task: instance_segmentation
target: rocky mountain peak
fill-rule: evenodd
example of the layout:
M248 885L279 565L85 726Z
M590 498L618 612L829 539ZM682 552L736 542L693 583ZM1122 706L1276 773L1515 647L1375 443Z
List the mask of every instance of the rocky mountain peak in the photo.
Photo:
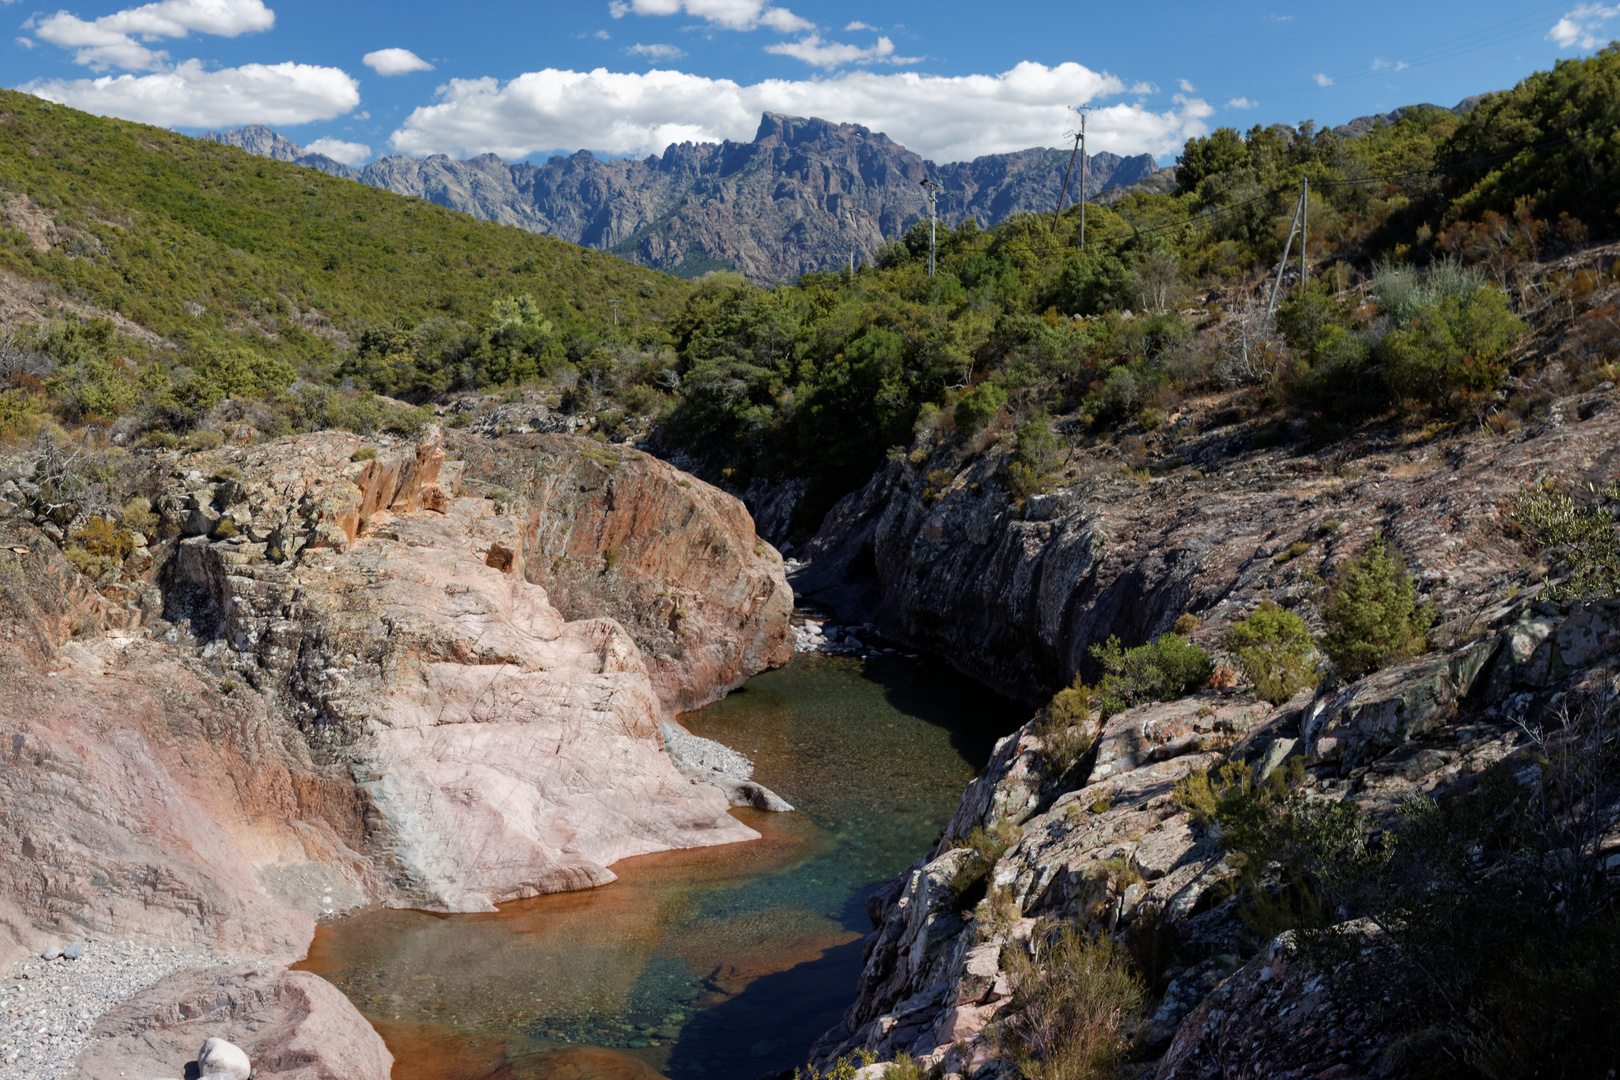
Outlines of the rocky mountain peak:
M952 226L970 217L986 228L1022 211L1048 212L1055 207L1069 156L1063 149L1035 148L939 166L864 125L765 112L751 142L673 143L661 155L603 160L585 149L538 164L510 162L488 153L459 162L445 155L384 157L360 171L304 149L261 125L204 136L254 153L286 160L496 221L613 253L634 262L687 277L728 268L760 282L793 280L804 273L873 260L883 245L899 237L927 211L915 186L924 176L938 176L947 188L939 216ZM1091 156L1086 187L1093 198L1109 187L1138 183L1160 171L1150 154L1127 158L1103 152Z

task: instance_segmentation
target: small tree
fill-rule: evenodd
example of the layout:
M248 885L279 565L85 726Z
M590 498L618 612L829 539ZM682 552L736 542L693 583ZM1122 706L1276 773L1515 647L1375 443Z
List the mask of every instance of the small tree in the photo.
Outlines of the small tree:
M986 382L968 392L957 402L954 413L957 429L966 437L975 433L992 419L1007 402L1006 394L999 386Z
M1224 637L1223 644L1236 658L1244 673L1260 696L1275 705L1282 705L1303 687L1316 685L1321 677L1311 636L1302 618L1266 600L1247 618L1234 624Z
M1410 578L1398 553L1382 538L1374 538L1363 557L1345 564L1329 587L1323 612L1328 628L1320 646L1343 675L1352 679L1423 652L1426 633L1433 621L1433 610L1418 605L1416 584Z
M1527 331L1527 326L1509 311L1505 295L1487 286L1466 295L1450 295L1434 306L1421 307L1408 326L1391 332L1380 346L1389 385L1397 397L1436 407L1496 391L1506 372L1505 354Z

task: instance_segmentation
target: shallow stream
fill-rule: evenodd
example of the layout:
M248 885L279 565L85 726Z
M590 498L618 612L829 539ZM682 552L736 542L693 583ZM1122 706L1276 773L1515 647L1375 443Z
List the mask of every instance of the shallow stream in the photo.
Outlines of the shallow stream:
M414 911L366 910L319 929L304 969L320 973L344 991L383 1035L397 1059L394 1080L643 1080L657 1073L679 1080L747 1080L797 1064L852 1000L861 967L860 938L870 929L863 900L937 841L967 782L988 758L995 739L1026 719L1028 707L1002 699L936 661L889 656L861 660L810 654L754 679L722 701L681 719L692 732L733 746L756 761L755 777L799 808L792 814L732 811L765 837L755 842L632 858L614 865L619 881L598 889L513 902L494 914L446 916Z

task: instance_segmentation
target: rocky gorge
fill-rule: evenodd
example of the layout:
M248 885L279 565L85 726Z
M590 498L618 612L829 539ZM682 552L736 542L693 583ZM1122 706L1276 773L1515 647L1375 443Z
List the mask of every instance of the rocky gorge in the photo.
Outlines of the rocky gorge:
M578 438L518 439L504 465L495 446L449 461L437 435L416 443L324 432L164 461L149 532L132 536L129 556L94 582L78 572L23 508L28 493L12 485L3 556L6 735L3 882L6 959L88 936L91 960L116 940L259 966L149 968L167 980L48 1049L58 1067L84 1045L84 1075L175 1074L185 1059L161 1056L239 1023L262 1076L387 1076L389 1055L348 1001L314 976L280 969L303 954L317 918L375 902L448 911L491 910L498 901L612 881L611 863L641 852L729 843L758 835L725 812L734 798L764 797L690 779L674 766L659 731L676 713L791 655L790 594L777 558L735 500L640 454L609 454ZM608 616L583 613L597 603L560 565L585 561L605 596L665 595L667 611L633 633ZM484 468L531 480L535 502L477 479ZM12 1055L18 1075L45 1075L46 1061ZM23 969L13 993L38 986Z
M1260 699L1225 666L1192 697L1082 719L1085 753L1071 768L1041 715L1000 744L933 851L867 903L872 923L858 999L813 1055L822 1070L859 1051L886 1062L902 1055L948 1076L995 1076L1011 1068L1000 1030L1031 1002L1015 995L1019 957L1040 952L1055 925L1078 925L1130 949L1155 1005L1136 1035L1131 1076L1405 1076L1410 1042L1354 992L1355 980L1285 934L1257 932L1222 831L1189 804L1189 782L1234 761L1259 785L1289 768L1309 806L1343 805L1391 827L1416 805L1452 805L1505 769L1531 788L1592 716L1614 718L1620 615L1613 602L1573 603L1543 596L1548 566L1514 521L1515 494L1540 484L1601 493L1620 476L1620 418L1611 384L1555 401L1540 422L1510 436L1437 439L1397 431L1323 443L1247 420L1221 402L1193 403L1163 431L1148 434L1141 462L1121 463L1116 448L1074 449L1062 484L1018 506L998 489L994 449L943 484L926 437L835 508L794 567L796 589L849 621L868 619L887 640L944 654L961 669L1028 700L1043 700L1077 675L1091 682L1101 671L1089 648L1114 635L1132 644L1181 628L1228 665L1222 638L1236 620L1268 600L1320 626L1315 600L1335 570L1380 534L1399 547L1437 620L1428 654L1382 671L1307 688L1280 707ZM1577 849L1598 877L1620 870L1615 793L1593 794L1594 831ZM980 892L961 898L982 856ZM982 857L987 834L1006 838Z

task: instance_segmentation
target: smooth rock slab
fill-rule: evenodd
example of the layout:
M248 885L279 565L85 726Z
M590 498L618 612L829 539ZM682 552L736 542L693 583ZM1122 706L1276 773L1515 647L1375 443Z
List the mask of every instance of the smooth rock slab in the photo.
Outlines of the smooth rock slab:
M389 1080L394 1060L381 1039L343 994L317 975L246 964L207 969L185 968L135 995L102 1016L77 1064L79 1080L127 1080L131 1078L182 1075L200 1042L205 1044L198 1075L216 1070L236 1080L245 1080L244 1059L255 1069L258 1080Z

